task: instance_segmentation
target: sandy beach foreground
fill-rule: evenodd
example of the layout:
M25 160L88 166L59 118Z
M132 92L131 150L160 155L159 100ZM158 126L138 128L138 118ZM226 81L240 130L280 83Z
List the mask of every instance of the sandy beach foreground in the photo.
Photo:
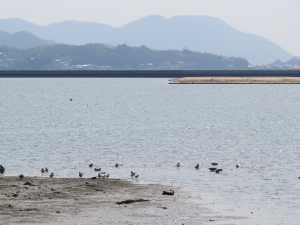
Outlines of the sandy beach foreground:
M246 217L221 216L207 208L205 204L201 204L201 198L195 199L188 193L176 188L155 184L138 184L130 181L117 179L100 179L78 178L52 178L29 177L21 179L17 177L0 177L0 218L1 224L210 224L213 222L219 222L216 224L236 224L231 221L245 221ZM117 204L118 202L129 200L143 199L139 202L135 202L128 204ZM175 191L175 195L162 195L162 191L172 189Z
M183 77L185 78L172 79L170 80L170 84L299 84L300 82L300 77Z

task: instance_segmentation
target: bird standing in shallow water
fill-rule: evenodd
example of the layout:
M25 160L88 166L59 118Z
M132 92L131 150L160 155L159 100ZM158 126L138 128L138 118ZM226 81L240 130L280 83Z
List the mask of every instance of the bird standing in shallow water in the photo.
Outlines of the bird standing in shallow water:
M138 174L134 177L137 178L139 177L139 174Z
M222 170L223 169L218 169L217 168L216 173L220 173Z
M135 176L135 174L132 170L131 173L131 177Z
M241 166L238 164L236 164L236 168L239 168Z
M178 162L176 166L179 167L180 167L180 163Z
M54 173L53 172L49 175L51 179L52 178L54 177Z
M106 178L109 178L109 174L108 175L107 173Z
M101 173L98 173L98 178L101 178Z
M90 162L89 167L93 167L93 163L91 163Z
M45 171L47 174L48 172L48 168L46 166Z
M215 166L219 164L215 162L210 164L214 165L212 166Z
M79 177L82 177L83 175L83 173L79 172Z
M199 169L199 164L196 164L195 168L198 169Z
M5 168L5 166L4 168L1 164L0 167L0 174L4 174Z
M101 168L94 168L95 171L101 171Z
M41 170L41 173L44 173L45 171L43 167Z
M116 162L115 167L119 167L119 164L117 163Z

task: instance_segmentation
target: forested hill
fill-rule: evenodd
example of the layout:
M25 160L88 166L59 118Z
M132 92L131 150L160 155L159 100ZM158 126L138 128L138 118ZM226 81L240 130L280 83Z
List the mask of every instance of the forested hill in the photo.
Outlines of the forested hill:
M56 44L55 41L44 40L39 38L28 32L23 31L12 34L10 34L6 32L0 30L0 46L4 46L9 47L24 49L33 48L42 45L54 45Z
M0 47L0 69L23 69L32 70L37 69L41 70L78 69L247 69L249 63L245 58L225 57L219 55L188 50L151 50L145 46L137 47L132 47L125 45L120 45L114 48L107 47L103 44L88 44L83 46L65 45L41 46L27 50L23 50L5 47Z

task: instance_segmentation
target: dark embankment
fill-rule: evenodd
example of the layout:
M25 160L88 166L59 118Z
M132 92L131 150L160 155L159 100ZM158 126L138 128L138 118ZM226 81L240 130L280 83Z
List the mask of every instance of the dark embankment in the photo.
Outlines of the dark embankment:
M61 77L70 78L134 78L170 78L193 77L300 77L300 70L99 70L95 71L91 70L50 70L46 71L38 70L2 70L0 73L0 77L13 78L33 78L37 77L44 78L57 78Z

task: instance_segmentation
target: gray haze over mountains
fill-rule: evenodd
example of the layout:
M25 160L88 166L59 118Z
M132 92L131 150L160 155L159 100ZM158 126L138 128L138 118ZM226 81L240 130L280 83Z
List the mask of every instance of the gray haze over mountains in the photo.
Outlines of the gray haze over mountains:
M126 44L130 46L139 46L144 45L152 49L162 50L171 49L181 50L185 48L196 51L213 53L225 56L243 57L247 59L250 63L265 64L271 63L278 59L282 61L286 61L290 59L292 55L273 42L259 36L242 32L234 28L217 18L205 16L176 16L169 19L156 15L152 15L130 23L120 28L115 28L104 24L88 22L65 21L58 23L54 23L44 27L19 19L8 19L0 20L0 30L10 33L25 31L29 32L40 38L47 40L53 40L58 43L63 43L73 45L81 45L89 43L106 43L116 46L122 44Z
M18 48L22 49L33 48L42 45L54 45L57 43L54 41L47 41L39 38L32 34L32 33L24 31L17 32L13 34L8 33L3 31L0 31L0 45L3 46Z

